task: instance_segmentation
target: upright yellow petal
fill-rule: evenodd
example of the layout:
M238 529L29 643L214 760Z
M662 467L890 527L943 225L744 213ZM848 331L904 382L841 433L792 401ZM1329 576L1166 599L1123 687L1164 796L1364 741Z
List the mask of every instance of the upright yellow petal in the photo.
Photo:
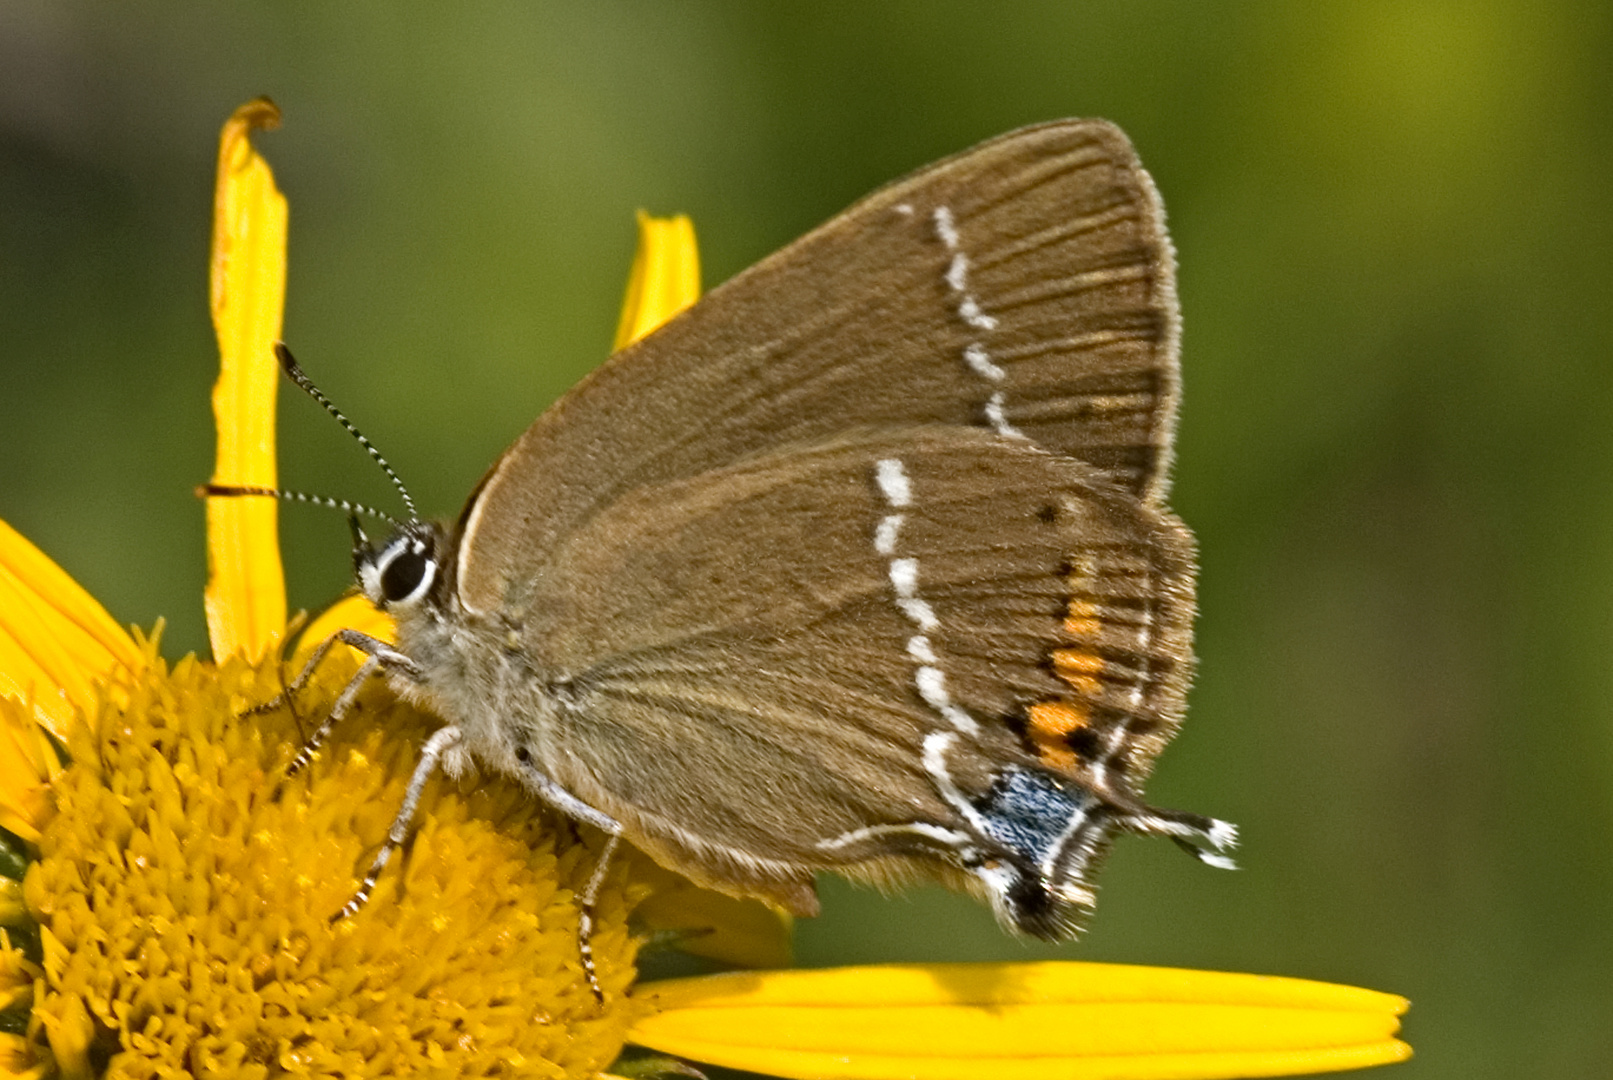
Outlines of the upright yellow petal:
M700 294L700 276L697 245L691 220L685 215L668 218L654 218L640 210L638 214L639 240L613 349L618 350L646 335L695 302Z
M1302 980L1251 975L1085 963L904 965L718 976L646 984L634 995L653 1010L637 1022L629 1038L640 1045L695 1060L784 1077L967 1080L988 1076L1004 1080L1131 1080L1276 1076L1349 1069L1404 1060L1410 1048L1394 1037L1407 1003L1394 995Z
M281 333L286 273L287 206L266 163L251 144L250 131L278 127L279 110L265 97L239 107L223 128L219 153L210 272L212 317L219 344L222 369L212 397L218 436L214 483L275 487L275 405L279 374L272 350ZM276 501L265 497L221 497L208 500L207 516L210 577L204 597L213 654L221 659L240 651L255 659L284 628L286 617L284 579L278 546Z
M98 602L40 550L4 522L0 520L0 695L31 704L36 720L65 742L77 710L92 715L96 705L95 682L106 679L121 667L132 668L140 662L139 648Z

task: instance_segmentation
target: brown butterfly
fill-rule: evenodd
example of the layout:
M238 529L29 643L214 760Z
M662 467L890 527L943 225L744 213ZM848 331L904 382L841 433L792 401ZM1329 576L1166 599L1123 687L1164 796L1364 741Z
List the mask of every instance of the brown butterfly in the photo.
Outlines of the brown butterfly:
M812 876L825 869L880 881L926 876L986 898L1007 927L1044 939L1068 937L1095 900L1091 875L1116 833L1162 834L1217 866L1236 835L1226 822L1146 806L1139 785L1181 721L1190 672L1195 560L1190 532L1162 505L1179 389L1173 256L1156 191L1122 132L1104 121L1062 121L1011 132L889 185L729 282L647 338L623 350L537 419L484 477L450 528L411 518L377 548L355 533L362 591L397 620L395 646L347 630L339 638L370 653L361 679L378 672L446 722L425 747L405 806L350 911L358 908L408 828L420 788L438 766L456 774L470 761L520 779L537 797L701 884L808 916L818 909Z

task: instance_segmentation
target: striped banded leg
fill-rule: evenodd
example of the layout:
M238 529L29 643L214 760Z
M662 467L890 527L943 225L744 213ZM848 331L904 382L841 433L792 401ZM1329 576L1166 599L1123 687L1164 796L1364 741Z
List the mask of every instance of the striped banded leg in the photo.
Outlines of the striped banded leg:
M344 629L321 642L296 678L282 693L258 709L274 707L302 690L335 643L340 642L367 654L367 659L337 698L326 718L305 742L287 768L287 776L294 776L309 764L324 740L351 707L363 683L384 669L395 669L417 677L420 671L413 661L386 642L352 629Z
M381 849L377 854L354 896L329 921L333 923L354 915L367 902L381 874L393 854L407 838L425 785L437 770L444 755L459 746L463 735L457 726L449 725L437 730L423 746L402 803Z
M594 919L594 905L620 841L620 834L610 831L592 874L579 899L579 918L578 929L579 949L584 976L597 1002L603 1004L604 994L598 979L591 943Z

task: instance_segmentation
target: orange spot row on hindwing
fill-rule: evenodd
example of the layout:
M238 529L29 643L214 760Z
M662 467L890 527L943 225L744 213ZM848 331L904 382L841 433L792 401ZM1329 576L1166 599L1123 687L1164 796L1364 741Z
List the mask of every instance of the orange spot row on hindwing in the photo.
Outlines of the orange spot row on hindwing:
M1087 647L1056 648L1051 655L1053 671L1068 684L1081 701L1057 700L1040 702L1027 709L1029 735L1043 761L1055 767L1072 767L1078 763L1078 757L1070 747L1069 736L1089 724L1091 716L1091 704L1101 693L1100 675L1106 665L1104 659ZM1067 579L1074 596L1069 600L1062 628L1068 636L1094 645L1101 632L1102 624L1095 604L1079 597L1095 572L1090 559L1083 559L1073 566Z

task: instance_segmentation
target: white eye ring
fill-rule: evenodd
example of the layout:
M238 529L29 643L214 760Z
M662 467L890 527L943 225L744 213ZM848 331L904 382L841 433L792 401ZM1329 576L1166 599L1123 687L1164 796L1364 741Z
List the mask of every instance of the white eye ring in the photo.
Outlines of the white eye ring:
M386 608L410 607L425 597L435 581L437 567L430 545L415 537L399 537L379 552L373 561L361 574L364 591L376 605Z

